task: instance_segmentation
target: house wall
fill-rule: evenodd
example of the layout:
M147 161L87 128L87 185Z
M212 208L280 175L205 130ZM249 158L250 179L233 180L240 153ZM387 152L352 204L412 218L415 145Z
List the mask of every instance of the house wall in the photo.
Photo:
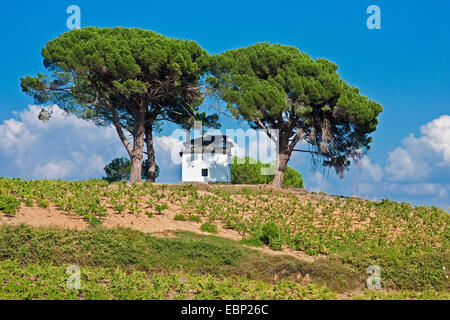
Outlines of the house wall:
M208 154L203 155L200 153L182 153L182 181L187 182L226 182L231 183L231 177L230 156L226 154L216 154L212 155ZM202 176L202 169L208 169L208 176L206 177Z

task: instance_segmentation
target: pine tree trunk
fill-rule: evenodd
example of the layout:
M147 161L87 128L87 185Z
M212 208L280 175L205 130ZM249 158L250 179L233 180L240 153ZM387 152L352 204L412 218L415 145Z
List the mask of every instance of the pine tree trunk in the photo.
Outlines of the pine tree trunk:
M280 153L278 155L278 166L274 178L272 182L272 185L278 187L282 187L282 184L286 167L288 162L290 158L290 153L286 150L285 149L282 153L280 149Z
M152 124L148 125L147 124L145 136L147 146L148 166L148 180L152 182L155 182L156 176L156 165L154 148L153 141L153 136L152 134L153 128Z
M142 155L140 156L136 154L133 154L131 158L131 170L129 183L134 183L141 182L142 176Z
M143 119L136 124L136 129L133 135L133 149L130 156L131 166L130 178L129 182L134 183L141 182L142 178L142 173L143 151L144 144L145 134L144 124Z

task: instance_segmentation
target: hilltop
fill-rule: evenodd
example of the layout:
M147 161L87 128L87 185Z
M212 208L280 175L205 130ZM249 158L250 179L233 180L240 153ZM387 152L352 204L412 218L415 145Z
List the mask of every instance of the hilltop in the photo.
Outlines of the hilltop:
M377 202L360 199L310 193L302 189L287 188L280 189L269 186L215 185L181 185L108 183L102 180L60 181L0 179L0 236L0 266L0 284L13 271L18 278L35 273L42 279L51 274L63 279L65 265L75 263L81 267L90 286L81 295L87 299L95 292L103 291L100 297L119 298L110 288L117 272L124 272L119 278L130 284L129 295L120 298L132 298L137 294L131 288L134 280L146 288L142 298L201 298L212 299L228 297L242 299L265 298L275 299L390 298L449 298L450 237L449 228L450 216L443 210L433 207L414 207L408 204L385 200ZM382 291L365 291L366 272L369 265L379 266ZM171 289L155 292L155 276L159 276ZM103 274L103 279L93 281L88 274ZM198 290L199 283L209 283L209 289ZM94 290L95 284L109 278L106 284ZM5 297L14 297L14 288L9 288ZM75 298L70 291L61 298ZM38 289L33 298L42 297ZM27 286L39 286L32 280Z

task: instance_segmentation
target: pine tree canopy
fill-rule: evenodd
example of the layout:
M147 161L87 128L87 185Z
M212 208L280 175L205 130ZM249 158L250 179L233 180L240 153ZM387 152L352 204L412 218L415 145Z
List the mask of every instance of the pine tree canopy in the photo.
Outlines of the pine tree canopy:
M22 79L22 90L34 97L36 103L43 104L54 103L68 111L86 119L91 119L101 123L112 123L115 112L111 112L111 107L117 111L118 119L123 126L132 130L134 119L133 115L143 105L146 109L146 116L152 121L163 119L179 122L187 122L194 114L194 109L204 100L198 89L198 81L208 67L209 56L196 42L170 38L161 35L154 32L140 29L88 27L67 32L46 44L42 51L45 68L49 71L46 75L40 74L36 77L28 76Z
M208 79L209 87L225 101L230 112L235 116L245 118L252 127L264 129L270 136L269 129L279 129L279 136L276 142L279 143L280 152L290 155L299 141L306 141L309 147L307 151L314 155L313 159L321 158L324 166L334 167L340 175L349 166L351 158L358 158L368 149L371 141L370 134L375 131L378 123L377 117L382 111L382 107L377 103L360 94L358 89L347 84L337 73L337 65L325 59L315 59L293 47L276 44L261 43L229 51L212 57L210 69L211 75Z

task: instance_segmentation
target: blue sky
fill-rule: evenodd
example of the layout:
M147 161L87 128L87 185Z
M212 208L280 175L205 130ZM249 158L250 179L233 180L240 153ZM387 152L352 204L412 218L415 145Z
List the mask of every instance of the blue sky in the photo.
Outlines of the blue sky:
M43 127L32 119L34 109L28 108L34 102L20 91L19 77L44 71L40 52L45 43L66 31L67 7L74 3L81 8L81 26L112 27L116 26L135 27L156 31L168 36L195 40L211 54L264 41L295 46L314 57L323 57L335 62L342 77L349 83L360 88L363 94L382 104L384 108L371 150L361 168L354 168L344 180L337 179L332 173L327 179L312 171L307 157L298 155L292 159L292 166L304 174L307 188L339 194L356 195L377 199L385 197L421 204L433 204L443 207L450 207L450 132L450 72L450 24L448 20L450 5L449 0L418 1L344 0L294 1L134 1L2 1L0 24L4 44L0 54L2 75L0 79L0 175L34 178L51 167L52 160L59 158L67 170L59 171L63 178L85 178L89 176L100 176L102 163L122 152L120 143L113 134L102 129L87 127L77 121L67 120L66 128L52 124ZM381 8L381 30L369 30L366 26L366 8L373 3ZM176 182L179 168L169 166L166 173L162 173L160 181ZM82 163L88 159L97 165L81 174L76 165ZM223 119L224 127L245 127L245 124ZM166 126L159 135L163 137L169 135L174 126ZM99 145L87 140L101 135L105 140ZM165 141L161 137L159 151L163 153ZM85 135L82 142L77 130L82 130ZM19 161L13 157L18 154L24 157ZM99 156L94 160L89 158L88 154ZM158 155L160 163L165 161Z

